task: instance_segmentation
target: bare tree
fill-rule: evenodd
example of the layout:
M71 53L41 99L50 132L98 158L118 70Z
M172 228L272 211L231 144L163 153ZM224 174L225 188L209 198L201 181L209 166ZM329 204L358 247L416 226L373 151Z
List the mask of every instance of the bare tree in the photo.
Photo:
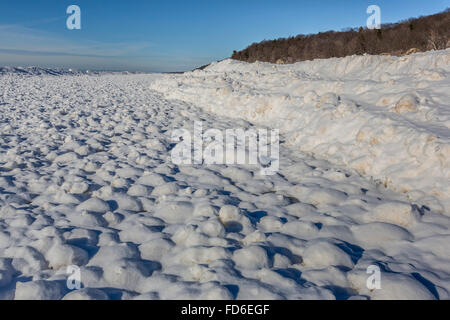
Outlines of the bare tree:
M409 19L396 24L383 24L381 30L370 30L366 28L353 29L349 28L341 32L330 31L311 35L300 35L288 38L269 41L265 40L260 43L255 43L240 52L233 52L233 59L251 62L257 61L294 63L294 62L319 58L342 57L357 54L383 54L400 55L413 52L444 49L450 46L450 10L448 9L442 13L414 19Z

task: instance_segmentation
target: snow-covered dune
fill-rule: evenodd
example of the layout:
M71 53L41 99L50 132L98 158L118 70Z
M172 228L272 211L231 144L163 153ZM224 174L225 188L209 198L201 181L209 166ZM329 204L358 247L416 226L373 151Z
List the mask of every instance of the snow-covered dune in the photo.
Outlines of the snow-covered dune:
M348 166L392 189L406 194L410 200L450 216L450 50L415 54L402 57L380 56L360 56L303 62L292 65L274 65L266 63L251 64L230 60L214 63L203 71L199 70L181 75L167 76L152 84L152 88L165 94L166 98L173 98L194 103L209 112L247 120L279 129L285 134L288 143L299 150L311 153L335 163Z

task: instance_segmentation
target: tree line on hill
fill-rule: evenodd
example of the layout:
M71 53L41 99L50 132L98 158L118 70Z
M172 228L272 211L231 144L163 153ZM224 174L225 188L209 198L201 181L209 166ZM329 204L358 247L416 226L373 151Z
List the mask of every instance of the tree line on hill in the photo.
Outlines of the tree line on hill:
M367 54L377 55L381 54L400 55L431 50L440 50L450 47L450 8L441 13L433 15L410 19L393 24L383 24L380 29L356 28L339 32L331 31L308 35L300 35L293 37L254 43L242 51L233 51L232 59L250 62L261 61L275 63L293 63L308 60Z

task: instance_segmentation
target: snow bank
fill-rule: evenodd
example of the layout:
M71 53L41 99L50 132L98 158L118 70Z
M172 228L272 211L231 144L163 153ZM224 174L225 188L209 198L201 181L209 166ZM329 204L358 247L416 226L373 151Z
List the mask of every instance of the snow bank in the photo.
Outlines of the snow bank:
M178 99L194 103L207 111L236 118L242 118L258 124L280 129L286 138L286 143L302 151L325 158L333 163L346 165L392 189L407 194L410 200L450 216L450 77L450 50L414 54L403 57L379 56L359 56L302 62L291 65L275 65L259 62L251 64L230 60L214 63L203 71L199 70L181 75L168 75L151 84L151 88L163 93L167 98Z

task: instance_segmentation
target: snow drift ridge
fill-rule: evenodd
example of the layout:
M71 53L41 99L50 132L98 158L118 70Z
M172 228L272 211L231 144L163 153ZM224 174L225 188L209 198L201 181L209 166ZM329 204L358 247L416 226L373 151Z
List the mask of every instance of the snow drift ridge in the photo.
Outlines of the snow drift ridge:
M406 193L411 201L449 215L450 195L450 89L449 75L450 49L401 57L364 55L302 62L291 65L276 65L258 62L252 64L230 60L214 63L204 70L198 70L182 75L168 75L151 84L151 88L165 94L167 98L178 99L194 103L211 112L248 120L258 124L279 128L284 135L288 144L302 151L326 158L332 162L349 166L391 188Z

